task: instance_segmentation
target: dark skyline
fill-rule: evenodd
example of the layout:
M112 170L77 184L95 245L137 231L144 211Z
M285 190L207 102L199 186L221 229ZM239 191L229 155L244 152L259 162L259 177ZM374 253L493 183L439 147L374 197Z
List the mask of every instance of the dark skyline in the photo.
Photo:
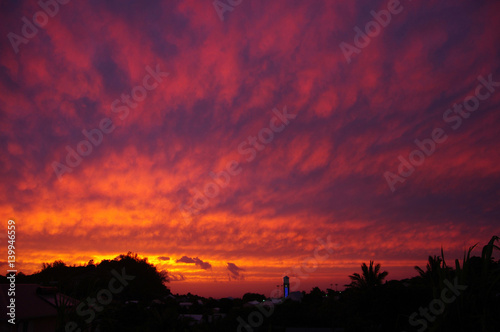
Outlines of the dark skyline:
M6 220L16 220L17 268L27 274L40 270L42 263L60 259L71 265L110 259L132 250L169 273L171 292L220 297L256 292L268 295L288 271L302 276L300 289L347 284L349 275L363 263L375 259L389 272L388 280L416 276L415 265L424 266L429 254L445 249L450 262L470 246L499 234L500 160L498 130L500 123L500 3L496 1L283 1L244 0L227 10L216 9L212 1L72 1L44 9L35 1L4 1L0 2L0 142L2 234L6 235ZM6 270L6 256L0 258L0 266Z

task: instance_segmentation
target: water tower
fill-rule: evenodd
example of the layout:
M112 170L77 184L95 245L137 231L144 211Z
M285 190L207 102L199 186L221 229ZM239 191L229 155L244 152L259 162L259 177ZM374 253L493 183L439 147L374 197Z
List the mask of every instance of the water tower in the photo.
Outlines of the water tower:
M288 276L284 276L283 284L284 290L284 296L286 299L289 295L289 278Z

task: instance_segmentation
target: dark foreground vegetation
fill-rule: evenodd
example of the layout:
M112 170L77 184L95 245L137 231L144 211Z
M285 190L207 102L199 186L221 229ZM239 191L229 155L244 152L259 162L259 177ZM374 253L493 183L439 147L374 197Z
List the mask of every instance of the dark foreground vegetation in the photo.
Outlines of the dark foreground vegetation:
M445 260L443 249L440 256L430 256L426 268L415 267L420 276L403 280L383 281L388 274L376 263L363 264L361 272L350 275L351 282L343 293L329 289L325 292L316 287L308 293L302 292L300 300L287 299L273 302L262 295L249 293L240 299L225 298L221 299L205 298L190 294L180 296L171 294L165 284L168 280L166 274L135 254L122 255L113 260L105 260L96 265L92 261L84 266L68 266L60 261L44 265L41 271L28 276L17 274L17 283L44 285L43 291L49 293L53 290L57 305L57 331L285 331L290 327L320 327L340 331L500 331L500 260L495 260L493 255L500 249L496 244L500 238L495 236L482 250L480 256L471 256L476 246L470 248L461 262L457 260L449 266ZM2 283L7 283L6 279L2 276Z

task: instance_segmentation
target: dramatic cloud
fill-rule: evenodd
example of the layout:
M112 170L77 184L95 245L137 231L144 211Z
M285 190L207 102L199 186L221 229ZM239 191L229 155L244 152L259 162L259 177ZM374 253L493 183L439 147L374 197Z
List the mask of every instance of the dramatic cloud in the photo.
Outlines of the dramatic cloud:
M3 216L0 237L5 238L7 219L15 219L18 242L17 270L30 273L40 270L42 263L61 259L71 265L112 258L132 250L183 282L170 284L172 291L214 296L237 296L249 291L270 294L285 272L313 256L319 238L331 237L337 247L301 285L302 289L348 283L348 275L359 270L360 263L376 260L392 279L414 276L414 265L425 265L428 255L438 255L442 246L450 260L461 257L465 248L500 234L500 84L500 2L495 0L473 1L401 1L384 27L376 28L374 14L388 9L388 0L243 1L231 11L217 13L212 1L179 0L165 1L72 1L58 7L45 26L37 27L31 18L42 9L36 1L0 1L0 210ZM241 276L238 266L245 266L245 280L226 281ZM347 62L345 47L356 47ZM5 270L6 256L0 258L0 266ZM375 28L365 36L367 25Z
M176 263L180 263L193 264L200 267L200 268L205 270L210 269L212 268L211 264L207 262L204 262L197 257L193 258L187 257L188 256L184 256L177 260L176 259Z
M230 278L237 280L239 279L241 280L245 279L243 275L240 275L240 271L245 271L245 270L237 266L236 265L236 264L228 262L227 265L227 269L229 270L230 274Z

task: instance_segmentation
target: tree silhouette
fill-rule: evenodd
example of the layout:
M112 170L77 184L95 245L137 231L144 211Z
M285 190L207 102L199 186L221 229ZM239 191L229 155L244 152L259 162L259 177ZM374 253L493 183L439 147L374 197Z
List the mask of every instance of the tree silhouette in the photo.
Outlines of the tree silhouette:
M371 288L382 284L382 282L388 274L388 271L380 272L381 264L374 265L374 261L370 261L369 268L364 262L361 266L362 271L362 275L355 273L349 276L352 281L347 287L356 288L360 289Z
M256 301L261 302L266 299L265 295L254 293L245 293L242 298L243 302L245 302Z
M421 268L417 266L414 267L419 274L422 282L432 289L433 289L433 297L438 297L437 291L442 288L442 283L446 278L451 278L452 270L451 268L447 267L444 257L444 253L441 247L441 256L429 256L425 271Z
M413 267L418 271L421 277L425 277L429 275L433 275L434 274L442 268L446 268L446 265L440 256L439 256L433 255L435 256L429 256L428 258L428 262L426 266L426 270L425 271L421 268L418 266Z
M414 267L420 274L410 279L394 280L383 283L388 273L372 261L361 265L362 273L355 273L349 276L351 282L345 291L339 292L328 290L328 296L317 286L308 293L303 292L302 301L287 300L273 307L273 314L263 319L256 331L282 331L284 326L295 327L317 327L342 328L348 331L418 331L420 326L428 331L477 331L486 332L500 330L500 282L499 237L493 236L479 256L471 256L477 244L465 251L463 260L455 260L454 264L446 264L442 248L440 255L429 256L426 267ZM168 275L134 253L130 252L96 264L91 261L86 265L72 266L60 261L43 264L43 269L31 275L17 274L15 283L35 283L58 288L59 292L87 304L81 309L88 310L87 298L96 299L100 291L108 289L110 280L123 271L128 276L135 276L117 293L113 293L112 301L103 306L101 311L95 310L95 318L89 324L72 303L67 297L57 297L59 331L65 331L66 322L73 321L83 330L88 331L211 331L226 331L245 330L239 318L249 322L260 307L244 306L246 302L255 300L261 302L266 296L254 293L246 293L242 299L206 299L190 293L183 296L168 295ZM203 317L201 322L196 322L186 314L199 314ZM194 303L186 310L179 302L189 302ZM5 276L0 276L0 283L9 283Z

